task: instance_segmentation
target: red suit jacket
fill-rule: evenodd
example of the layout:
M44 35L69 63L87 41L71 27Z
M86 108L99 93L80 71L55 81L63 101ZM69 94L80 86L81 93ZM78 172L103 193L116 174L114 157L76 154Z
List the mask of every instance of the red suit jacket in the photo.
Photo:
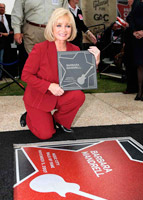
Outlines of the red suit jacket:
M23 70L22 73L21 79L28 84L27 85L24 95L23 99L25 103L31 106L44 111L49 112L54 109L58 97L54 96L48 89L50 84L53 83L59 83L58 74L57 53L55 42L44 41L44 42L35 45L30 54L26 62ZM71 43L67 42L67 51L79 51L79 48Z

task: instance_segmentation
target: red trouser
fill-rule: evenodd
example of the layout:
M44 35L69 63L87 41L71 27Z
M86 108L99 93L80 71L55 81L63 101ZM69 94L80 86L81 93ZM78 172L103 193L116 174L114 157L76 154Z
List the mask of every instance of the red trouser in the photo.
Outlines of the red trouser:
M45 112L41 110L34 108L26 104L25 105L27 111L27 115L26 120L27 125L31 131L34 135L41 139L47 139L52 137L52 136L56 131L54 127L53 121L53 117L54 117L55 121L67 128L70 128L72 123L74 119L76 114L83 103L85 99L85 96L83 92L81 91L68 91L70 92L65 92L63 96L57 97L57 102L55 106L56 111L54 112L53 116L52 116L51 112Z

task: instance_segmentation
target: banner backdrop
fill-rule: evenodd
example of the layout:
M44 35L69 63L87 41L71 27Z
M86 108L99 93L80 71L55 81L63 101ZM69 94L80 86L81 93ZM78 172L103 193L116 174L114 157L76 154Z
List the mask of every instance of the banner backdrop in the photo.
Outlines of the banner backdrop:
M95 35L99 34L104 31L104 28L110 26L111 23L115 21L116 21L117 13L117 4L116 0L92 0L88 1L86 0L82 0L80 4L81 6L84 18L84 21L87 26L91 28L90 29ZM85 40L83 41L86 42ZM85 37L83 38L85 39Z
M126 18L128 14L130 11L130 9L128 5L128 1L126 0L118 0L117 3L117 15L123 19L124 20L126 20Z
M130 9L128 5L128 0L94 0L86 1L88 0L83 0L81 1L80 2L80 6L82 9L84 20L85 23L93 33L97 36L101 34L104 30L114 22L116 21L116 17L118 16L125 20L127 16L130 11ZM89 41L85 34L84 37L84 43L89 42Z

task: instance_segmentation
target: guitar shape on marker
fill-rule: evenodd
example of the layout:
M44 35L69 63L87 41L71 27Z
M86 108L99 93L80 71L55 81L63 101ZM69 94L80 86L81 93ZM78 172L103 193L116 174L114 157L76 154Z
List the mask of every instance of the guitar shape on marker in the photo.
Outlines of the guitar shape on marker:
M82 74L79 78L78 76L77 82L81 85L83 85L85 82L86 76L93 67L92 65L85 74Z
M66 197L65 193L73 193L81 196L86 197L93 200L106 200L106 199L90 194L80 191L80 187L79 185L75 183L71 183L65 182L63 178L61 176L54 174L45 174L37 177L30 182L30 188L35 191L38 192L45 193L54 192L59 194L60 196L65 197Z

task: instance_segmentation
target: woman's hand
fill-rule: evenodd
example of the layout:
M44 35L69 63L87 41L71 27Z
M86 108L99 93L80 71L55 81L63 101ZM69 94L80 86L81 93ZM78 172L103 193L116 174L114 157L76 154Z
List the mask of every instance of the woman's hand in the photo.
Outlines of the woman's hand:
M134 31L133 34L136 38L137 39L139 39L143 38L143 31L141 30L139 31Z
M60 84L52 83L51 83L48 89L52 94L56 96L60 96L64 94L64 90L58 85Z
M90 46L88 50L88 51L94 55L96 60L96 65L98 69L98 65L100 61L100 50L95 46Z

